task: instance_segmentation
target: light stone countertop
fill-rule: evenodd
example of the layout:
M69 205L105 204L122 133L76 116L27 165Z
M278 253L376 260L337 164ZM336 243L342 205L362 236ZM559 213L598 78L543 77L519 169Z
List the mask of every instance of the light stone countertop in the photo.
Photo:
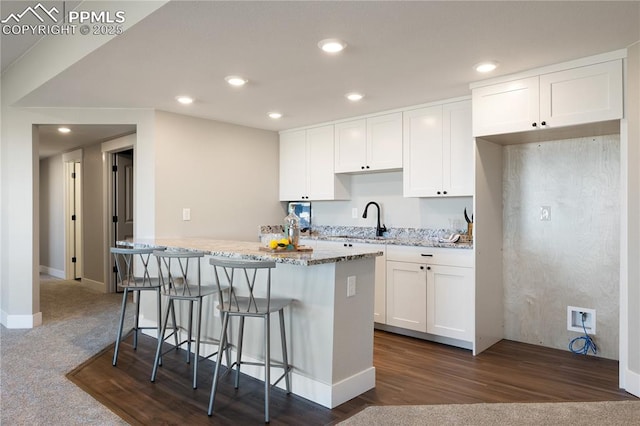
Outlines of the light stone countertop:
M313 236L306 235L301 237L301 239L306 239L322 241L348 242L357 243L380 244L425 247L447 248L462 249L473 249L473 243L463 242L454 243L423 239L400 238L384 237L333 236L329 235Z
M304 266L347 261L368 258L373 258L384 254L374 249L369 250L365 249L315 249L311 252L290 252L286 251L275 253L260 251L261 243L257 242L233 241L219 240L207 238L156 238L154 239L136 239L129 241L119 241L117 245L124 245L132 247L165 247L169 250L183 250L202 251L212 256L236 258L248 260L270 260L281 263Z

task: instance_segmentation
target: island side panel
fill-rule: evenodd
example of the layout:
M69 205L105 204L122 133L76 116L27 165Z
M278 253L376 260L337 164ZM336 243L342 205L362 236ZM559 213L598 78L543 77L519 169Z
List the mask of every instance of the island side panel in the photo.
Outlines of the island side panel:
M333 384L332 407L339 405L375 387L375 369L373 365L374 302L375 282L375 258L370 258L336 263L333 343L334 341L332 382ZM355 294L348 297L348 286L349 276L355 281Z

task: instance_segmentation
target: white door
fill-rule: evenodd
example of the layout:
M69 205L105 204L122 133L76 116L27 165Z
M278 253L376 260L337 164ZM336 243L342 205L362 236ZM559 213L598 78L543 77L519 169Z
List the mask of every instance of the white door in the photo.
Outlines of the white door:
M328 125L307 130L307 163L308 185L308 195L311 200L333 200L335 196L334 154L334 125Z
M473 122L473 136L480 136L509 133L532 130L539 126L539 80L537 76L529 78L491 85L474 89L472 98ZM536 127L532 126L535 122Z
M70 238L71 246L71 264L72 278L75 280L81 280L82 276L82 210L82 168L80 162L68 163L71 169L69 174L70 184L69 186L70 190L70 230L72 234Z
M387 292L386 296L387 304L386 313L387 325L423 332L427 331L426 321L427 297L427 283L426 266L422 264L405 262L387 261Z
M622 118L623 106L622 59L543 75L540 76L540 120L545 122L547 126L555 127L610 120Z
M335 173L366 171L366 120L362 119L336 124L335 127Z
M403 196L408 197L439 196L443 187L442 172L443 174L442 153L443 123L443 110L442 105L409 111L403 113L404 131L403 154Z
M427 270L427 332L436 335L469 341L473 341L474 307L474 282L473 269L469 268L435 265L428 265Z
M371 170L380 170L397 169L402 168L402 113L395 113L369 118L366 121L367 128L366 133L367 142L366 147L366 154L367 158L366 165Z
M299 131L280 134L280 159L279 170L280 174L279 178L280 196L280 201L288 201L305 200L308 195L307 150L306 137L306 130Z
M474 139L472 135L472 124L471 100L443 105L443 116L443 190L450 196L472 196L474 192L474 180L475 176L474 165Z

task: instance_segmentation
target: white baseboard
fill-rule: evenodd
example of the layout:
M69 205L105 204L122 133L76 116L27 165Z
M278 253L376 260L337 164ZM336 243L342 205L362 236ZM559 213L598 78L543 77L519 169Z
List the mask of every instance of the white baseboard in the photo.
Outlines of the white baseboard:
M89 279L85 278L81 279L82 284L86 285L98 291L102 292L106 292L104 283Z
M64 279L65 279L65 274L63 270L56 269L48 266L42 265L40 265L40 273L48 274L49 275L57 278Z
M375 367L371 367L333 384L324 383L302 375L296 371L295 365L291 373L291 383L292 393L328 408L334 408L343 403L375 387ZM251 365L242 365L241 372L257 379L264 380L264 367ZM203 343L200 354L208 354L218 350L215 345ZM275 381L282 373L282 369L274 368L271 375L271 380ZM155 326L155 322L140 317L140 326ZM144 334L156 338L156 330L141 330ZM261 362L263 361L244 355L242 360L252 362ZM278 383L277 387L286 391L285 379ZM231 351L231 359L235 360L236 352L232 347ZM223 364L226 365L226 357L223 357Z
M30 315L16 315L8 314L4 311L0 311L0 318L2 325L9 329L30 329L42 325L42 313L40 312Z

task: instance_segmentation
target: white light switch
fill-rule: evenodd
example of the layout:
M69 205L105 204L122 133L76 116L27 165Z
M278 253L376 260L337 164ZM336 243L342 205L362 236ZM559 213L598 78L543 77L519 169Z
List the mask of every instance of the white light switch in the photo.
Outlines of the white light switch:
M190 213L190 208L183 208L183 210L182 217L183 221L189 221L191 220Z

